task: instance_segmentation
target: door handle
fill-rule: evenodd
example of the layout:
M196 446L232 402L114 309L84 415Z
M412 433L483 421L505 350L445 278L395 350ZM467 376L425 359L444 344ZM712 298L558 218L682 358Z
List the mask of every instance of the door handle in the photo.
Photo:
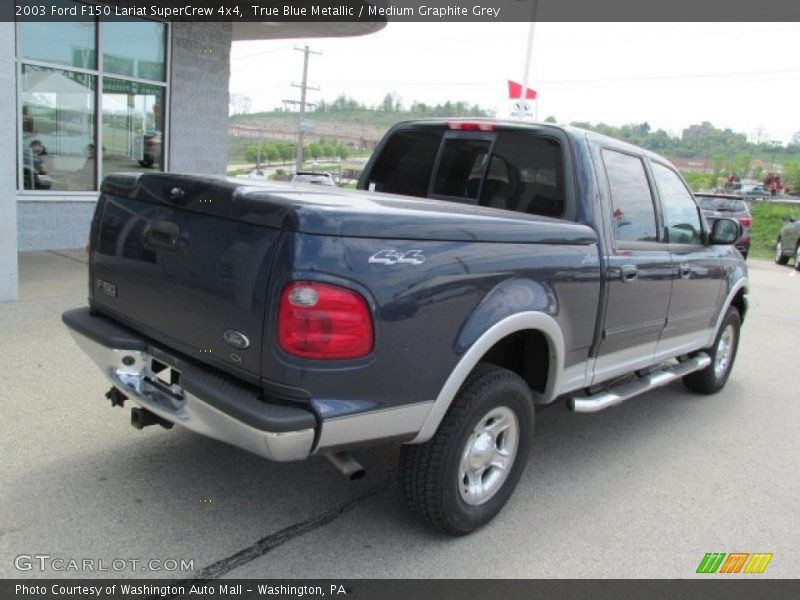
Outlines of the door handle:
M143 233L143 241L144 245L149 247L173 251L177 249L180 232L179 226L175 223L168 221L156 221L147 225Z
M691 277L692 271L691 266L687 263L685 263L680 265L680 274L681 278L687 279Z
M623 283L632 283L638 279L638 268L634 265L625 265L621 267L621 279Z

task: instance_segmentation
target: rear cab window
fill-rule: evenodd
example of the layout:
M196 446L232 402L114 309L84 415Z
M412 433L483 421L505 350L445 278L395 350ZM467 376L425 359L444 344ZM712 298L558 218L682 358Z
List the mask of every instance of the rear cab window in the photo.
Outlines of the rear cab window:
M535 130L517 130L499 127L496 131L451 131L440 125L435 127L399 129L384 144L375 162L358 187L375 191L431 198L552 217L564 217L567 205L565 174L565 150L562 142L554 136Z

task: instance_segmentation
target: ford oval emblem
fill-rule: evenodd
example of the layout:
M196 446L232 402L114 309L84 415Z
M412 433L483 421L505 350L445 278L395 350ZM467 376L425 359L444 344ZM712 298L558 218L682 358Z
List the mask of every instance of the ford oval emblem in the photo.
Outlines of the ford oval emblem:
M224 332L223 336L227 344L239 349L248 349L250 342L247 336L240 332L235 330L229 329Z

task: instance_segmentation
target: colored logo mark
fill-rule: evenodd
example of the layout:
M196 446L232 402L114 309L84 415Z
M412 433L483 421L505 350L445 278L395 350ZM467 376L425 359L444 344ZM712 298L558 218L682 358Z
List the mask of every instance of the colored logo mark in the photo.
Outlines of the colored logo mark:
M736 574L740 573L751 574L759 574L764 572L767 566L773 557L773 553L706 553L696 570L697 573L708 574L718 573L723 574Z

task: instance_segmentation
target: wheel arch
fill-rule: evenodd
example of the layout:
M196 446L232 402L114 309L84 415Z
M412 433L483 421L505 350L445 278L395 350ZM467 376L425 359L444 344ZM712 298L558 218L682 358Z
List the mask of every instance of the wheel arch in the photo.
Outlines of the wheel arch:
M740 314L741 322L744 322L748 307L747 295L749 290L749 283L747 278L743 277L731 288L721 307L707 345L711 345L716 338L723 320L730 306L736 307Z
M532 390L543 402L548 402L556 396L564 364L564 341L561 328L553 317L545 313L534 311L526 311L509 316L492 325L468 348L455 367L444 384L426 417L417 435L410 443L422 443L428 441L434 435L451 404L468 376L482 360L503 344L511 342L515 336L531 336L535 338L541 337L547 344L547 377L542 386L542 391Z

